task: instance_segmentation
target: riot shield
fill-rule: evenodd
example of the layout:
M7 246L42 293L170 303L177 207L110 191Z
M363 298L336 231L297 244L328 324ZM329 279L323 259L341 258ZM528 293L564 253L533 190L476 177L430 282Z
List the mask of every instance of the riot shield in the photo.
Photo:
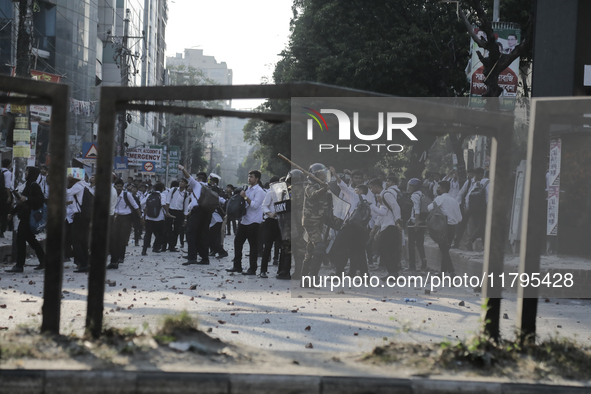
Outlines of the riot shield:
M278 182L271 185L268 193L272 193L272 196L275 212L277 216L278 224L280 229L282 240L286 241L291 239L291 203L288 185L284 182Z

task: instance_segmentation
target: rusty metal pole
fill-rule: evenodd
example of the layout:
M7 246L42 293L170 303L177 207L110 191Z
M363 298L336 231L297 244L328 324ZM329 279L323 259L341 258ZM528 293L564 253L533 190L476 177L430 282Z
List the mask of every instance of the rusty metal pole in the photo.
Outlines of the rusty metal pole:
M48 185L51 191L48 203L48 220L46 228L46 267L44 277L44 293L42 311L43 317L41 331L59 334L61 307L63 267L64 227L65 214L67 153L68 141L67 131L69 98L69 86L64 84L52 84L56 86L50 86L52 101L52 114L50 130L50 138L49 151L51 156Z
M483 313L484 327L485 334L497 342L500 334L500 317L502 290L498 276L503 272L504 260L504 248L507 237L508 213L511 206L511 195L509 191L510 185L508 181L511 169L511 143L514 125L512 118L500 122L495 136L492 142L491 157L491 167L489 193L489 201L487 209L483 271L487 274L482 290L483 304L487 307ZM492 274L492 281L487 275Z
M106 264L108 253L109 235L110 203L112 182L113 152L116 119L115 98L114 88L102 88L101 93L99 126L98 131L98 150L97 167L95 175L96 183L96 188L93 211L93 217L88 292L86 324L86 333L98 338L101 334L103 319L104 295L106 272Z
M544 117L544 106L549 103L534 99L532 103L530 127L528 136L527 159L527 164L525 177L522 227L520 255L519 273L527 273L530 278L532 273L540 271L541 244L545 244L546 232L546 213L547 205L545 187L545 177L547 165L547 156L550 144L548 119ZM516 328L518 329L521 343L535 341L538 300L538 288L532 286L525 288L519 286L518 291Z

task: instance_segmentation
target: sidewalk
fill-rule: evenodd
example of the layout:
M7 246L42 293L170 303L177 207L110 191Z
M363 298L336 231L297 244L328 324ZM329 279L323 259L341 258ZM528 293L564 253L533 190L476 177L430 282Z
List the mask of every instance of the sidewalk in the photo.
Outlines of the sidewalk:
M224 393L232 394L267 393L281 392L285 394L294 393L318 394L379 393L429 394L456 393L501 393L505 394L530 393L568 393L573 394L589 392L590 386L571 386L530 383L516 383L487 380L454 380L419 378L402 379L383 377L378 377L315 375L282 375L238 373L181 373L154 371L79 371L57 370L0 370L0 394L42 393L46 394L93 393Z

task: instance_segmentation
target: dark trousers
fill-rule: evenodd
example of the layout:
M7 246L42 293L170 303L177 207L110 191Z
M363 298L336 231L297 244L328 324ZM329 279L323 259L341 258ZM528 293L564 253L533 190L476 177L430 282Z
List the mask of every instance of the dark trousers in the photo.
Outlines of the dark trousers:
M10 208L10 204L5 197L6 189L0 188L0 233L4 233L7 229L8 225L8 220L7 215L9 214Z
M448 223L446 237L446 242L438 244L442 255L441 272L452 273L455 271L454 270L450 255L449 253L450 247L454 239L455 233L456 225L449 225Z
M348 260L350 260L350 266L349 273L354 276L358 270L363 274L368 272L368 269L365 246L367 241L367 231L356 225L350 223L346 225L339 231L331 248L330 258L332 262L335 266L337 274L343 273Z
M469 211L465 209L462 204L461 209L462 217L462 221L458 224L456 225L455 238L453 244L457 245L459 246L462 240L465 231L468 225L471 215Z
M223 222L218 222L209 228L209 240L208 244L209 248L214 253L223 254L227 252L223 249L222 239L222 226Z
M408 230L409 250L409 268L413 270L417 270L417 266L415 258L416 252L418 249L418 253L421 260L421 269L426 269L426 256L424 246L425 230L427 229L424 227L415 227L409 226L407 232Z
M73 256L72 243L72 225L73 224L69 223L66 219L64 229L65 230L64 237L64 257L65 259L72 258Z
M481 213L473 214L471 216L473 220L474 226L474 231L470 235L468 241L469 243L473 243L479 238L484 241L486 222L486 211Z
M209 226L211 219L211 214L204 211L201 207L197 206L191 212L188 219L186 231L186 238L188 245L188 256L189 260L196 260L198 255L205 261L209 261L207 241L208 243Z
M134 235L134 240L136 244L138 244L142 237L142 231L143 229L141 224L140 217L137 215L132 215L132 223Z
M267 272L268 268L268 263L270 259L272 246L275 245L275 255L279 256L278 255L282 240L281 239L281 232L278 223L278 219L272 219L268 218L262 223L264 240L264 247L262 259L261 264L261 272Z
M181 234L185 216L182 210L169 210L170 214L176 218L166 218L170 220L169 226L170 225L169 231L168 244L169 250L176 248L177 242L180 234Z
M165 228L165 220L158 221L146 220L145 223L145 232L143 249L146 250L150 246L152 235L154 235L155 239L153 245L153 250L161 250L163 246L166 247Z
M78 267L88 267L88 252L89 230L90 223L87 220L83 219L80 213L76 213L73 217L73 221L71 225L71 238L73 249L74 262L80 266Z
M18 227L16 239L17 255L16 264L21 267L23 267L26 259L26 244L28 243L33 249L41 265L44 264L46 258L45 253L41 244L35 237L35 235L31 232L29 222L29 216L20 220Z
M227 235L230 235L231 233L231 226L233 229L234 234L236 234L237 224L237 223L236 219L231 219L233 220L227 219L226 226L226 231Z
M379 239L378 248L380 256L380 263L384 265L387 270L389 275L397 275L400 270L401 254L401 234L396 226L389 226L380 232Z
M242 268L241 264L243 245L247 239L250 247L249 261L250 265L250 270L256 271L257 267L258 251L258 238L260 223L254 223L246 225L239 223L234 241L234 246L235 256L233 261L234 265L234 268L241 270Z
M111 259L111 263L116 264L120 261L124 260L127 245L129 241L133 219L132 218L132 213L127 215L114 215L111 230L110 249Z

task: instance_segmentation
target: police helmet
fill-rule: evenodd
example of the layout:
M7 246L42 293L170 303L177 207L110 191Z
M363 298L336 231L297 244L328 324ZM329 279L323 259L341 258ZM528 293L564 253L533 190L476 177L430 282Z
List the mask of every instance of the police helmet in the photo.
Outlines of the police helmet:
M331 176L330 175L330 171L323 164L319 163L316 163L311 165L308 171L310 173L322 181L326 182L330 181ZM313 178L309 179L313 181Z
M304 184L306 181L304 174L301 170L297 169L292 169L287 175L284 181L291 185L295 185Z

